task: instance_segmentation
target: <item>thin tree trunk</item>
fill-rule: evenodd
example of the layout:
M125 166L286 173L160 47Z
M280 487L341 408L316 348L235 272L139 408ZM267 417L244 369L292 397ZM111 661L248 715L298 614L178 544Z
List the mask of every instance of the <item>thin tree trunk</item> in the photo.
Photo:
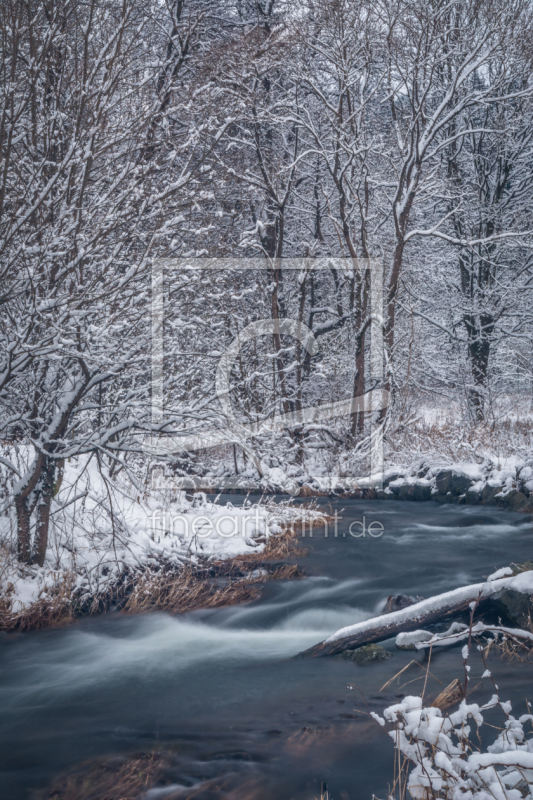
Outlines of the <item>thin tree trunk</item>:
M365 355L364 351L365 343L365 333L357 338L356 346L355 369L355 374L353 392L353 398L359 397L363 395L365 390ZM352 414L351 434L355 437L360 437L364 432L364 411L357 411Z
M40 452L33 466L33 471L29 477L26 477L25 486L14 496L17 519L17 544L18 560L22 563L31 563L31 555L30 519L31 515L29 500L30 496L35 489L40 478L44 462L44 455Z
M288 413L290 409L287 394L285 375L285 370L283 358L281 336L278 330L273 333L273 343L275 354L275 359L278 382L283 412ZM271 305L272 313L272 317L274 321L280 321L280 289L282 281L281 267L277 263L273 275L274 288L272 294L272 301Z
M490 336L494 329L494 321L491 315L483 314L477 321L473 315L464 318L469 338L468 351L473 382L473 386L469 391L468 401L476 422L482 422L485 418L485 403L488 375L488 366L490 354Z
M15 504L17 520L17 553L19 562L29 564L31 559L30 536L30 516L27 498L20 495L15 498Z
M33 562L41 566L44 564L48 542L48 534L49 530L51 502L54 494L54 485L56 469L56 464L54 459L48 458L42 472L41 483L41 490L39 502L37 506L37 521Z
M358 305L358 312L356 318L356 324L359 332L356 338L355 373L353 392L353 398L360 397L365 394L365 348L366 328L363 329L363 324L366 319L368 309L370 273L367 269L362 276L356 301ZM352 417L351 432L354 437L361 437L364 433L364 410L353 412Z

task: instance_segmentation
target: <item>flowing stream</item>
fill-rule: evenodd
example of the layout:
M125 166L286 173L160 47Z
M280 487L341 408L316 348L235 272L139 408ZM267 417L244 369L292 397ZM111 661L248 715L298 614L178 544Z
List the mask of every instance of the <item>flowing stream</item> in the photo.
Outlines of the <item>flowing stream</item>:
M362 620L382 609L387 594L431 595L484 578L500 566L532 559L532 529L530 517L489 508L442 506L432 503L369 502L350 500L335 503L341 517L336 534L317 531L303 542L310 552L297 560L308 576L299 580L267 583L261 599L248 605L192 613L176 617L160 613L128 617L113 614L86 620L62 629L4 636L0 641L0 799L21 800L71 766L88 759L158 750L173 756L161 787L147 792L147 800L224 797L266 800L311 800L319 796L321 783L326 781L333 800L384 798L393 775L393 743L366 712L381 710L402 695L421 692L420 670L413 666L383 693L378 689L413 658L423 664L425 654L395 650L394 640L384 644L395 655L390 660L362 667L341 658L293 659L294 655L347 624ZM512 700L516 713L525 713L525 698L533 700L531 665L504 662L494 656L492 667L503 698ZM444 649L432 656L431 671L444 685L463 674L459 649ZM380 538L349 536L348 525L364 518L381 522L385 530ZM477 703L491 696L492 685L477 688ZM435 695L442 687L435 681L428 693ZM473 666L473 679L482 672Z

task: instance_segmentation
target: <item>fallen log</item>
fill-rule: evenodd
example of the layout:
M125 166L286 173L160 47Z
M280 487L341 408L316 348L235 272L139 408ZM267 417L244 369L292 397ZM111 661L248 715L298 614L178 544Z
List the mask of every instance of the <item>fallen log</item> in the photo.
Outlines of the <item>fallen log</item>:
M402 632L411 632L447 619L453 614L470 609L473 603L481 611L486 600L506 589L510 589L527 594L533 595L533 570L511 577L505 577L463 587L432 597L396 611L384 614L341 629L324 641L299 654L299 656L316 657L331 655L388 639Z

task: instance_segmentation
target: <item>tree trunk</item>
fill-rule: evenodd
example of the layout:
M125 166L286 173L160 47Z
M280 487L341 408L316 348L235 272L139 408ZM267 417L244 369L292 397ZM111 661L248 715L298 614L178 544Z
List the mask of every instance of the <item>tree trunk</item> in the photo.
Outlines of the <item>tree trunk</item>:
M478 600L477 595L465 600L461 600L439 609L432 609L411 618L407 615L402 618L395 619L396 612L376 618L375 625L367 627L362 631L346 637L329 642L322 642L299 654L300 656L313 657L319 657L336 654L386 640L396 636L400 633L413 632L441 621L451 622L453 614L466 611L469 607L469 603Z
M54 494L54 486L56 467L55 459L48 458L42 471L40 499L37 508L37 521L35 543L33 558L33 562L43 567L48 541L51 502Z
M290 409L287 394L287 390L285 376L285 368L282 350L282 343L279 331L274 331L273 335L273 345L275 353L275 360L281 404L284 413L288 413ZM284 316L282 310L280 313L280 290L282 283L282 273L279 261L276 258L276 265L273 271L273 281L274 287L272 292L271 303L272 319L277 322Z
M468 353L470 362L473 384L468 393L468 402L476 422L482 422L485 418L485 401L487 388L488 368L490 353L490 337L494 329L494 321L492 316L488 314L483 314L478 317L471 315L465 317L465 324L468 335Z
M31 563L31 548L30 521L31 513L29 500L36 487L41 476L41 472L44 462L44 455L40 452L33 465L31 474L25 476L24 481L24 487L16 494L14 499L17 517L17 544L18 560L22 563Z
M371 276L369 271L366 269L360 278L359 290L356 294L355 301L358 306L356 320L358 331L356 339L355 372L353 394L353 398L364 396L365 390L365 346L366 330L363 325L367 318ZM351 434L355 437L361 437L364 433L364 409L352 414ZM368 258L367 254L364 258Z
M363 333L358 339L356 344L355 371L353 394L354 398L364 395L365 389L365 355L364 351L365 341L365 336ZM351 432L354 437L359 437L363 435L364 431L364 411L357 411L352 414L352 419Z
M31 560L30 535L30 516L27 498L20 495L15 498L15 504L17 519L17 554L19 562L28 564Z

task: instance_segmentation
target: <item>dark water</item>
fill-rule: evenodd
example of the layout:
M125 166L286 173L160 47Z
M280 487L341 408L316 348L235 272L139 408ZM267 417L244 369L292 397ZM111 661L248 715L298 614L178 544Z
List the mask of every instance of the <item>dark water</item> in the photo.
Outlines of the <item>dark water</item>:
M395 656L386 662L363 667L335 658L310 660L289 658L345 625L361 620L381 609L386 595L403 593L427 596L482 579L500 566L532 559L532 529L530 517L494 510L421 503L345 501L336 505L342 516L337 537L317 532L307 543L311 552L299 561L309 575L300 581L268 583L261 599L247 606L193 613L175 618L161 613L137 617L100 617L64 629L4 637L0 649L0 799L15 800L30 797L32 788L44 786L69 765L103 755L164 750L173 753L174 765L166 778L169 788L148 792L148 800L188 796L191 787L213 787L198 797L313 800L325 781L334 799L385 797L393 772L392 743L376 723L358 711L381 710L400 695L420 692L421 680L380 693L380 686L413 658L422 663L424 654L396 651L393 640L385 644ZM493 660L502 698L512 699L516 712L525 712L525 698L533 699L532 667ZM458 649L435 653L430 669L445 685L463 673ZM350 522L363 518L381 521L386 531L381 538L345 536ZM491 696L492 685L476 690L478 703ZM412 666L402 679L414 682L420 671ZM484 668L473 662L472 676L480 675ZM441 687L435 681L428 693L436 694Z

